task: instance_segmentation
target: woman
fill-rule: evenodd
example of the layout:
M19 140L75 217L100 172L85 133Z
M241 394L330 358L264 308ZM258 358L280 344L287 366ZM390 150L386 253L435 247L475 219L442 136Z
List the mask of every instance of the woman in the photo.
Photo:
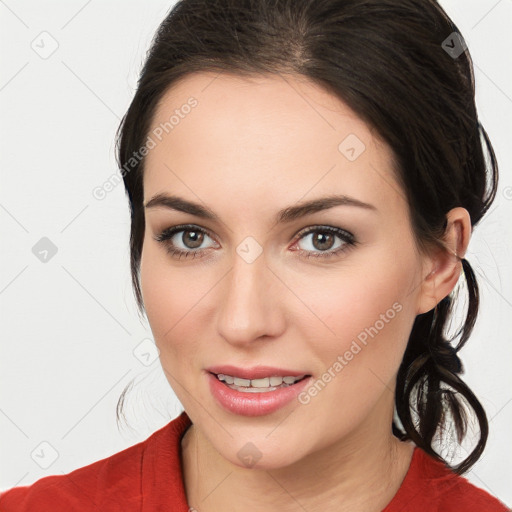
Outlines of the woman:
M464 258L472 232L495 198L498 165L490 142L476 115L471 59L457 28L434 0L182 0L160 25L141 75L137 91L119 130L118 160L131 207L131 268L136 299L151 325L164 373L186 411L142 443L68 474L43 478L30 486L11 489L0 497L1 511L56 510L246 510L506 511L505 505L461 476L481 457L489 433L486 414L477 398L459 376L463 369L458 353L471 333L478 310L478 287L470 263ZM437 454L450 445L445 437L456 431L458 445L465 438L469 409L480 425L480 439L456 466ZM458 298L454 290L460 278L467 283L469 306L463 326L452 340L443 333Z

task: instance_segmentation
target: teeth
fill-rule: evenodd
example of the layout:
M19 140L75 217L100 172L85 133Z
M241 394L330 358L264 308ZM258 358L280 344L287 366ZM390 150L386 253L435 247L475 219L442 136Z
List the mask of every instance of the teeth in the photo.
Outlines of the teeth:
M250 381L252 387L257 388L262 388L269 387L270 383L270 378L266 377L268 378L256 379L254 379Z
M250 380L222 374L218 374L217 377L219 380L224 382L234 389L240 388L244 388L243 391L252 392L258 392L258 389L263 389L270 392L280 386L291 385L302 379L306 375L296 376L297 377L289 376L282 377L280 376L274 376Z
M243 379L235 377L234 380L234 385L238 386L242 386L247 387L251 385L251 380L245 379Z

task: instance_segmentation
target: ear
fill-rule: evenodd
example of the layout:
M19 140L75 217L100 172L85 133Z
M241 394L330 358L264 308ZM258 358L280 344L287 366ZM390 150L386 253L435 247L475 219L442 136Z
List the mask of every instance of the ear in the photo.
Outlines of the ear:
M446 216L447 222L443 239L443 249L435 249L426 259L424 266L428 273L423 279L418 297L417 314L428 312L433 308L454 289L462 272L462 265L461 261L465 254L470 240L472 229L470 216L467 210L460 206L449 211Z

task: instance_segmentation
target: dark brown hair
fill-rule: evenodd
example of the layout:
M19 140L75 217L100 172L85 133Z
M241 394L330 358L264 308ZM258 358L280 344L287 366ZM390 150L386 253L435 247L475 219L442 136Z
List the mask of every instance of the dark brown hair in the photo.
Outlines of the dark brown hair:
M130 205L131 221L130 247L132 280L139 311L144 311L139 273L144 234L143 181L144 159L132 159L134 153L144 146L158 102L174 83L191 73L205 71L232 73L243 76L290 74L306 77L341 99L390 146L396 161L396 174L409 206L415 238L419 248L442 247L447 211L459 205L470 213L472 227L477 225L495 198L498 175L497 162L489 139L477 116L472 61L457 27L435 0L183 0L176 3L158 29L142 69L136 93L119 128L117 141L118 159ZM453 308L455 293L445 297L435 309L416 317L398 374L395 394L396 414L401 425L392 424L393 433L402 440L410 439L430 455L449 464L432 447L436 434L443 435L452 422L460 445L467 432L468 413L463 402L468 402L479 423L480 439L469 456L452 469L461 475L480 458L487 440L488 424L484 409L474 394L458 375L464 372L458 354L473 329L479 306L478 284L471 266L465 258L461 260L468 292L468 307L463 325L449 341L443 332ZM118 415L124 399L125 388L118 404Z

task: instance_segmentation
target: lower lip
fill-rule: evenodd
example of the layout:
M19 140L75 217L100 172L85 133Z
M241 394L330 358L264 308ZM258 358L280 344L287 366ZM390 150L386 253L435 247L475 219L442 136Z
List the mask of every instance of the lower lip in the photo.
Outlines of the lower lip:
M309 383L312 377L308 377L293 385L271 391L257 393L243 392L232 389L219 380L215 375L207 372L211 392L214 397L223 408L232 413L245 416L260 416L272 413L283 407L295 399Z

